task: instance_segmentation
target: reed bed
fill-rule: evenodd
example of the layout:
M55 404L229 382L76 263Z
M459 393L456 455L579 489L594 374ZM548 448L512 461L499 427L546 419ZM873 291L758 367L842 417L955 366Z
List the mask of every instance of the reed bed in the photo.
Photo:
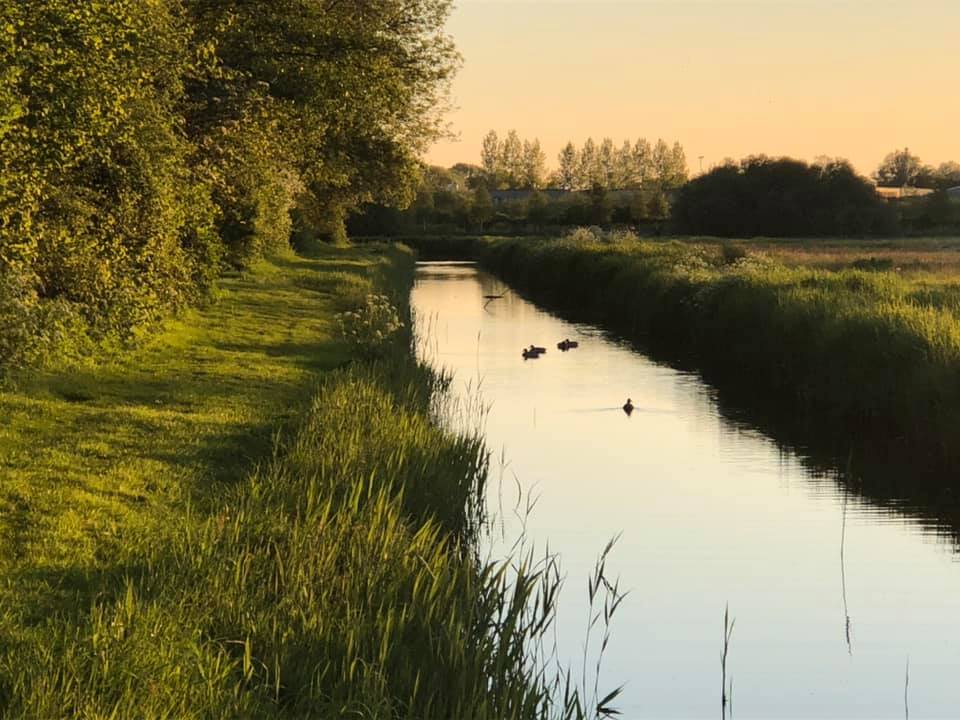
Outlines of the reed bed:
M479 432L451 433L443 428L443 390L450 381L411 359L409 332L378 360L351 364L325 375L294 428L277 435L272 454L244 479L218 485L145 533L130 532L110 547L115 556L108 570L77 585L97 590L63 599L55 612L33 612L27 603L0 607L0 718L417 718L590 718L608 715L612 698L584 700L556 665L549 651L560 576L555 559L523 551L499 561L480 560L478 542L485 522L484 493L489 457ZM384 268L394 280L386 288L401 305L412 273L411 256L393 253Z
M920 464L936 470L960 468L960 284L933 276L902 277L899 273L851 268L835 271L809 267L790 267L747 246L732 249L720 244L672 241L642 241L626 234L615 236L581 230L561 240L490 240L481 247L481 261L525 292L560 309L669 349L675 355L692 356L697 365L723 381L750 386L758 395L775 399L785 412L814 419L822 433L833 437L840 453L862 440L877 441L892 452L912 454Z

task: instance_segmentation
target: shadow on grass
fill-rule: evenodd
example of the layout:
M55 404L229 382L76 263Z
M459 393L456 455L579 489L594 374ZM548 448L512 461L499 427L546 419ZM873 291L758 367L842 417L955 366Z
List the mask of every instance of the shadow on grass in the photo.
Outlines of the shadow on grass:
M177 322L142 348L133 350L112 365L35 373L0 399L7 432L0 434L0 509L0 539L6 547L5 587L0 589L12 612L27 614L38 621L55 612L87 613L95 596L115 591L138 568L120 562L113 556L132 557L129 547L163 515L188 503L201 514L218 505L224 489L247 477L257 465L271 457L278 433L285 433L303 413L321 373L342 366L347 359L342 344L330 338L330 323L343 273L366 275L381 262L362 249L318 248L311 258L288 256L273 259L257 274L223 280L219 299L199 313ZM333 299L297 287L304 278Z

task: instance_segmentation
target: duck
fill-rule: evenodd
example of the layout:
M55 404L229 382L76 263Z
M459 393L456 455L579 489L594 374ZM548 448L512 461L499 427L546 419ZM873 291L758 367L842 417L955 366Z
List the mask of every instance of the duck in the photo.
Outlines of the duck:
M525 359L534 359L539 358L541 353L534 347L532 346L528 349L526 348L522 350L522 357Z
M577 348L580 344L576 341L572 341L568 339L566 339L557 344L558 349L562 351L566 351L573 348Z
M629 416L633 411L635 407L632 402L632 401L629 397L626 402L622 407L625 413Z

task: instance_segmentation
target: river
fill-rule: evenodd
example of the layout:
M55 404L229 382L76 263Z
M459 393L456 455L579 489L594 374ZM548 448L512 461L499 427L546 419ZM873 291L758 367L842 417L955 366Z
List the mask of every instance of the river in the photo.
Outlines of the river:
M733 689L728 718L893 718L912 717L960 718L960 563L950 531L886 503L882 507L844 488L833 473L816 471L759 431L719 411L714 390L695 375L658 363L593 326L569 323L541 309L472 264L421 263L412 297L422 357L454 373L453 392L466 403L488 405L482 426L493 457L488 504L499 519L491 531L492 552L509 546L522 531L529 542L558 554L566 577L558 618L560 657L578 672L587 616L586 577L607 541L620 534L606 569L629 593L614 619L612 640L604 656L600 690L626 685L616 704L626 718L720 718L720 664L725 606L735 620L726 667ZM513 511L519 487L536 505L522 522ZM542 358L524 361L520 349L535 343L549 348ZM555 344L565 338L579 341L581 347L562 354ZM629 417L620 408L629 396L636 408Z

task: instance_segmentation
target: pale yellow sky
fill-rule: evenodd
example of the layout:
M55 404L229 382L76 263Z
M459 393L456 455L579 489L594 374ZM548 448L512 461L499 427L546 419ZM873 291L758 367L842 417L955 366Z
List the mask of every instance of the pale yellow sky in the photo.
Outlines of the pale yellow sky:
M427 155L428 162L448 166L460 161L479 163L481 138L492 128L503 134L513 127L523 138L539 138L553 168L559 148L569 139L580 145L585 138L680 140L694 172L703 154L704 169L724 158L762 153L812 159L819 155L847 157L862 173L870 173L890 150L907 146L929 164L960 159L960 0L620 0L459 0L448 27L465 59L452 91L457 109L448 119L459 140L438 142Z

